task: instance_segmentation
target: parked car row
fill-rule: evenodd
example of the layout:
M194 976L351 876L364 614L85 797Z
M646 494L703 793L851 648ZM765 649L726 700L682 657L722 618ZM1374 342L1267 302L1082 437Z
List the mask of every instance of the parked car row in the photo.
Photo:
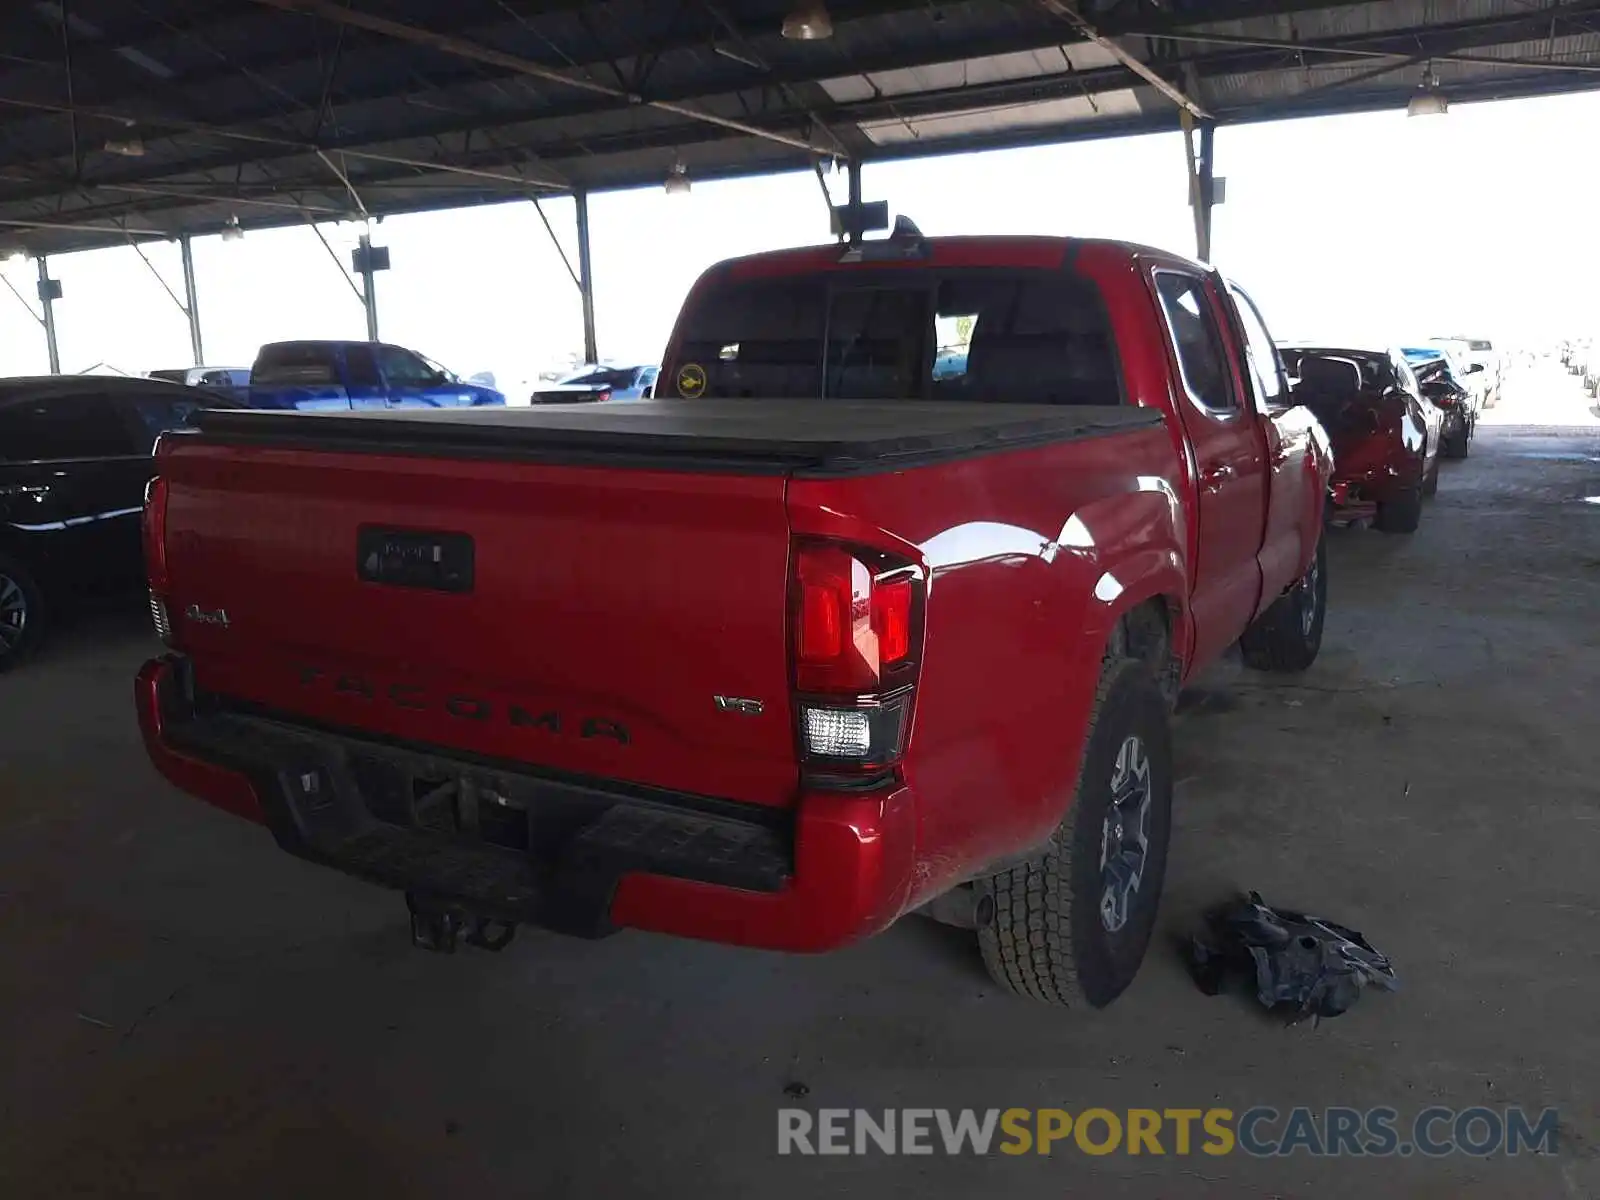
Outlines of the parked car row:
M1438 491L1440 458L1467 458L1481 405L1481 394L1469 382L1487 370L1480 362L1463 365L1451 348L1432 342L1426 346L1379 348L1296 344L1279 346L1296 400L1314 411L1333 442L1334 468L1329 495L1331 520L1348 523L1367 522L1388 533L1412 533L1419 527L1425 499Z
M1430 338L1428 344L1444 350L1458 376L1471 375L1472 390L1477 394L1479 411L1494 407L1500 401L1507 365L1506 356L1497 350L1492 340L1487 338L1457 336Z
M1561 352L1561 360L1570 373L1580 377L1588 394L1600 399L1600 338L1580 338L1564 343Z
M495 388L493 375L481 374L465 380L414 351L384 343L317 340L273 343L262 347L252 368L199 367L152 371L148 377L234 397L247 407L312 411L401 407L456 407L505 404L505 396ZM578 403L648 399L653 395L659 367L652 365L619 366L589 363L532 392L531 404Z

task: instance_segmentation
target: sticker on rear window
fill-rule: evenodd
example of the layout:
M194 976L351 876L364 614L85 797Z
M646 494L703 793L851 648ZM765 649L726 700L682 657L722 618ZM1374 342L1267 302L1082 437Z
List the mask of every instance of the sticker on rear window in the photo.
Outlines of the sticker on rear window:
M689 363L681 366L677 374L677 387L680 395L685 398L697 398L705 391L707 384L707 375L705 369L697 363Z

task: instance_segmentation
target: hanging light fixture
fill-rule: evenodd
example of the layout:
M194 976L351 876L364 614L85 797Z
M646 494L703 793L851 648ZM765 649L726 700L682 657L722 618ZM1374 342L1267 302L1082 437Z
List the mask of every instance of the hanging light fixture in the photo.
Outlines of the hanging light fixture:
M1439 84L1430 62L1425 68L1423 79L1418 91L1411 99L1407 108L1407 117L1434 116L1448 114L1448 101L1439 88Z
M691 190L691 183L686 166L680 158L675 161L664 182L664 190L669 195L677 195L688 194Z
M236 215L230 215L224 223L220 236L224 242L235 242L243 239L244 233Z
M833 36L834 26L824 3L799 4L783 19L782 34L785 39L806 41L827 39Z

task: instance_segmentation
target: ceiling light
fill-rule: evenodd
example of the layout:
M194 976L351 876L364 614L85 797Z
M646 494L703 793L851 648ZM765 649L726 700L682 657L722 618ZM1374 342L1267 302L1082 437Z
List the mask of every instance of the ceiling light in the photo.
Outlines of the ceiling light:
M820 40L832 37L834 30L831 18L824 3L799 5L785 17L782 28L783 37L792 40Z
M243 239L244 233L236 215L230 215L224 224L220 235L223 242L235 242Z
M145 148L141 139L136 136L131 136L124 139L108 139L104 144L104 150L109 153L125 157L143 157L145 153Z
M674 163L664 182L664 189L667 194L672 195L688 194L691 190L691 182L685 165L680 159Z
M1444 115L1448 113L1448 101L1439 89L1438 81L1430 63L1425 69L1423 80L1418 91L1409 102L1406 114L1411 117Z

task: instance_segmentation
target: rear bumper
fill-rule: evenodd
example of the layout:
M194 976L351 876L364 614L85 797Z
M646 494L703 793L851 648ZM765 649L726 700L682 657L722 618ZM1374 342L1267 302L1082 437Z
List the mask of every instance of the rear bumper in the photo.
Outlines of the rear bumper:
M909 892L915 848L914 806L908 789L898 783L868 793L804 793L793 810L780 811L599 781L547 778L512 765L464 759L423 747L401 746L196 702L180 660L165 658L147 662L134 684L139 723L151 762L176 786L225 811L266 826L289 853L389 887L465 906L478 914L594 938L627 926L739 945L794 951L827 950L879 931L901 914Z

